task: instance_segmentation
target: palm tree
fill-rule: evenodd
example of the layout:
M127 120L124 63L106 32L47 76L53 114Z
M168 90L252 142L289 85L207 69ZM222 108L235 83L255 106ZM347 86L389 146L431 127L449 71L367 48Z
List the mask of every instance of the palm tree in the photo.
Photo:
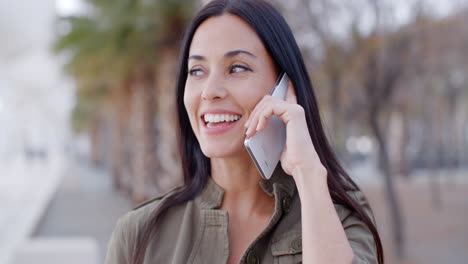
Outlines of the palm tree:
M178 51L174 44L179 40L187 19L192 13L195 4L180 0L153 1L119 0L88 0L91 11L86 16L62 18L61 22L70 24L70 31L58 37L55 47L56 51L69 54L67 69L77 81L78 101L74 120L90 131L92 122L104 110L112 112L113 133L111 167L116 186L127 187L135 201L141 201L158 190L159 181L156 175L160 172L168 172L156 157L156 142L175 142L166 138L168 133L161 133L162 139L157 139L156 127L166 128L172 119L165 118L165 114L172 112L166 110L170 105L159 105L160 101L156 96L162 96L166 101L169 93L173 94L172 84L157 89L156 84L164 83L165 78L175 79L175 75L158 74L169 64L173 69ZM159 116L163 124L155 125L157 111L162 112ZM148 183L152 183L153 188L147 189ZM174 153L174 143L170 153ZM174 137L173 132L168 135Z

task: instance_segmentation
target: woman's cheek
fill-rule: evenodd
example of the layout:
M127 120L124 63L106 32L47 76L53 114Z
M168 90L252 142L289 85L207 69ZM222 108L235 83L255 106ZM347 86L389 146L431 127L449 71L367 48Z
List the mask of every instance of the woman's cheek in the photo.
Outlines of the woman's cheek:
M261 93L263 92L256 91L255 92L245 93L244 93L242 97L243 97L244 106L249 114L253 111L257 103L262 99L265 94Z

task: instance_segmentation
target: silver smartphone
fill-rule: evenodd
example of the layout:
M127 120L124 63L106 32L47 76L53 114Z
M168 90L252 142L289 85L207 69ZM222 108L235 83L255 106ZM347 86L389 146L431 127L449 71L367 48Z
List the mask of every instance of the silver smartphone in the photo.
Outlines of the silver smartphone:
M261 131L258 132L252 137L245 139L244 144L249 154L253 160L262 177L265 179L270 179L280 159L286 140L286 126L282 120L273 114L267 121L265 128ZM276 82L275 85L270 94L273 96L284 100L285 98L289 80L288 76L284 73L282 73Z

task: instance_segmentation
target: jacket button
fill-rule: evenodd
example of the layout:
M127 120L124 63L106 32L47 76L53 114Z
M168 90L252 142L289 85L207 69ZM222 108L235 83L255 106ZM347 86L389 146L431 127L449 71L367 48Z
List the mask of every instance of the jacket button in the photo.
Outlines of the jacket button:
M302 252L302 237L300 236L296 238L291 242L291 250L292 248L293 253Z
M246 263L249 264L259 264L259 260L254 251L255 250L250 250L247 255L246 259Z
M290 211L291 203L291 197L290 199L289 195L285 195L282 200L282 206L285 213L288 213Z

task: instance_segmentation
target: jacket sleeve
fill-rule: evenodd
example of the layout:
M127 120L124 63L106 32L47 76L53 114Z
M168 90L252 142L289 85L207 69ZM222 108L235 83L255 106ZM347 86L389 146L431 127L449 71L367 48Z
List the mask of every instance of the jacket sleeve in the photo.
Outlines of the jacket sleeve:
M357 215L348 209L340 205L335 205L346 235L354 253L352 264L378 264L375 243L372 234L363 221L358 218ZM369 204L364 196L361 192L348 192L349 196L353 197L369 216L373 220L373 215Z
M105 260L105 264L130 264L130 248L128 219L128 215L124 215L118 220L109 242L106 256Z
M110 239L105 260L105 264L130 264L134 253L136 249L137 238L144 225L160 202L162 196L160 196L145 202L125 214L119 218Z

